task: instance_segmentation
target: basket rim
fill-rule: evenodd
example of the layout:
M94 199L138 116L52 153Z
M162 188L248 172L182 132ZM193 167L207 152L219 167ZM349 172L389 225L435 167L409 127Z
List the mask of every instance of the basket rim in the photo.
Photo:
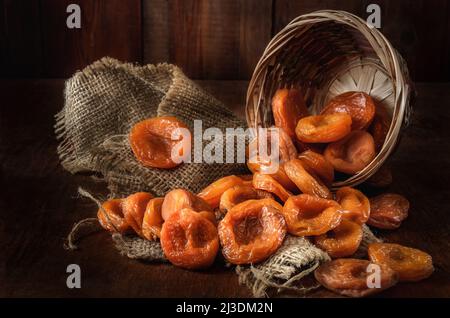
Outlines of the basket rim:
M333 183L332 190L344 186L352 186L362 183L375 173L385 162L392 153L398 141L401 129L409 114L409 106L411 90L409 76L406 64L400 55L385 36L377 29L371 26L361 18L349 12L340 10L320 10L296 17L271 39L264 51L255 68L248 86L246 98L246 119L249 127L257 127L261 121L259 117L262 96L266 82L268 72L268 68L286 44L290 42L294 37L299 37L317 23L332 22L343 24L361 33L375 53L376 57L385 70L392 83L394 99L393 118L384 144L373 160L362 170L343 181Z

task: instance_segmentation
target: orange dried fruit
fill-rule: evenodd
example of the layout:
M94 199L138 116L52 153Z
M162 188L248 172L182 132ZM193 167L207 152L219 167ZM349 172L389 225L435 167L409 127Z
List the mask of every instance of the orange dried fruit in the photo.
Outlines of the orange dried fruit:
M235 175L231 175L219 179L215 181L202 190L197 196L204 200L214 209L219 207L221 195L228 189L233 187L237 185L240 185L244 183L243 179Z
M217 220L214 212L208 211L202 211L198 212L199 215L205 218L215 225L216 227L217 225Z
M228 212L232 207L247 200L258 199L267 197L271 197L271 194L265 191L256 189L252 186L244 185L237 185L225 191L222 195L220 199L220 203L219 207L220 211L224 214Z
M353 188L349 187L341 187L336 193L336 200L342 207L344 211L343 217L356 223L361 224L366 223L369 218L371 208L369 200L363 193Z
M97 215L100 225L105 229L111 232L126 233L130 231L131 229L130 225L127 223L124 217L122 204L124 200L120 199L110 199L103 203L101 207L98 211Z
M322 115L340 113L342 113L350 115L352 119L352 130L366 129L372 121L374 117L376 108L373 99L368 94L361 92L347 92L334 97L330 100L321 112Z
M339 294L351 297L363 297L371 295L387 289L395 285L398 281L398 277L395 271L387 266L383 265L380 266L380 272L379 286L369 287L370 277L367 276L374 274L369 266L373 264L366 260L354 259L337 259L323 264L315 270L314 276L321 285L330 290Z
M251 264L260 262L266 259L276 251L281 245L284 239L286 232L286 226L285 221L281 213L282 206L272 199L262 199L260 200L249 200L236 205L231 209L228 212L219 224L218 231L224 257L232 264Z
M327 185L331 185L334 179L334 169L332 165L326 160L324 156L311 150L306 150L299 155L298 158L301 162L311 170Z
M282 211L286 221L289 233L298 236L304 236L321 235L337 227L341 221L342 215L342 208L337 202L306 194L301 194L296 196L291 196L285 203Z
M408 200L404 197L400 195L391 193L385 193L370 199L371 210L369 219L367 223L372 226L383 229L394 229L398 228L401 224L403 220L407 218L410 205Z
M180 159L187 155L182 150L191 149L191 139L181 137L172 139L174 133L178 129L189 129L186 125L175 117L167 117L157 117L144 120L134 125L130 131L129 140L131 148L137 160L147 167L168 169L178 166L181 162L175 162L172 158L172 151L174 147L179 150L177 155Z
M302 142L311 143L326 143L338 141L348 135L351 130L352 120L350 115L337 113L339 114L318 115L305 117L299 120L295 130L297 138Z
M168 192L165 196L162 206L162 216L165 221L170 217L170 215L184 208L190 208L195 211L211 211L213 210L211 206L201 198L187 190L183 189L175 189Z
M219 249L219 243L217 229L213 223L199 213L188 208L184 208L173 214L165 221L162 227L160 241L164 254L171 263L182 268L193 269L200 269L209 267L214 261Z
M261 155L260 151L263 150L266 152L262 155L272 156L272 146L275 150L278 146L278 151L279 161L283 162L297 157L298 153L297 149L291 137L281 128L270 128L267 134L266 149L262 148L261 150L259 147L259 138L263 138L263 136L258 136L252 139L249 144L248 157L249 158ZM277 136L279 138L274 138Z
M324 155L328 162L332 164L335 170L348 174L355 174L363 169L374 159L376 155L374 141L371 135L364 131L355 130L342 140L329 144L325 150Z
M398 273L400 281L420 281L430 276L434 272L434 268L431 256L425 252L412 248L403 246L398 244L386 243L373 243L368 246L368 254L370 261L382 265L388 266Z
M272 111L276 127L282 128L291 138L295 138L295 129L298 121L303 117L308 116L308 111L305 104L303 95L299 89L291 88L293 89L284 88L282 89L278 89L275 93L272 100Z
M391 122L391 116L387 110L382 104L378 104L376 108L375 116L373 121L371 125L368 130L372 135L374 139L375 144L377 151L381 150L389 130Z
M161 214L162 204L165 198L154 198L149 200L147 204L142 224L142 234L146 239L151 240L155 240L160 237L161 228L164 221Z
M332 195L330 191L324 183L309 169L300 159L292 159L284 164L284 168L287 175L303 193L313 195L318 197L331 199Z
M357 250L362 240L363 234L362 227L358 224L349 220L343 219L339 225L335 228L325 234L315 237L314 240L316 245L328 253L330 257L335 258L345 257L353 255Z
M154 197L150 193L144 192L138 192L128 196L128 197L124 199L123 204L123 213L126 221L139 236L143 237L142 230L142 225L144 216L148 202Z
M293 194L288 191L278 182L271 176L266 174L256 173L253 176L253 187L256 189L263 190L272 193L279 198L279 199L284 202Z
M284 164L279 163L278 168L273 174L268 172L272 172L270 160L266 160L260 159L262 158L258 156L250 159L247 163L249 170L254 173L258 173L267 174L271 176L287 190L294 193L298 192L298 188L289 178L286 173L284 168Z

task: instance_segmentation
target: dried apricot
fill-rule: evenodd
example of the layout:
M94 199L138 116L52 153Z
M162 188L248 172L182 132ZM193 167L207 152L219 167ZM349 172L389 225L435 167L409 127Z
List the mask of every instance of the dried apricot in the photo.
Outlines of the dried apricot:
M154 198L149 200L147 204L142 224L142 234L146 239L151 240L155 240L160 237L161 228L164 221L161 214L162 204L165 198Z
M367 180L367 184L368 184L373 187L381 188L389 186L392 183L393 179L391 170L386 166L381 166L379 170Z
M125 233L132 229L126 221L124 217L122 204L124 200L120 199L110 199L102 204L101 208L98 211L97 215L99 222L103 228L111 232Z
M279 89L276 91L272 100L272 111L275 123L275 127L276 126L283 129L291 138L295 138L295 128L299 120L303 117L308 116L308 111L305 104L303 95L300 90L295 88L289 89L285 88L283 89Z
M321 112L324 116L325 114L344 113L350 115L352 119L352 130L366 129L372 121L374 117L376 108L373 99L368 94L361 92L346 92L335 97L330 100Z
M316 245L320 248L324 250L328 253L330 257L335 258L346 257L354 254L357 250L361 242L363 235L362 227L358 224L349 220L343 219L339 225L335 228L325 234L318 236L314 238Z
M123 212L126 221L139 236L143 237L142 230L142 223L148 202L154 197L150 193L144 192L138 192L131 195L124 199L123 204Z
M374 159L376 154L375 149L374 141L371 135L364 131L355 130L342 140L329 144L325 150L324 155L328 162L332 164L335 170L348 174L355 174L364 168Z
M190 138L183 138L180 134L180 138L173 138L172 134L178 129L188 129L186 125L175 117L155 117L139 122L132 127L129 137L130 146L137 160L145 166L149 167L169 169L177 166L182 162L175 162L172 158L172 151L175 146L179 150L178 157L183 158L186 154L182 152L187 149L191 150L191 142Z
M275 173L267 173L272 171L270 169L271 162L267 160L263 160L258 156L250 159L247 163L248 169L254 173L268 174L272 177L279 183L287 190L294 193L298 192L297 186L290 180L285 171L283 163L279 163L278 168Z
M373 243L368 246L368 254L370 261L379 264L383 264L388 266L398 273L400 281L418 281L427 278L433 273L434 269L431 256L425 252L412 248L403 246L398 244L384 243Z
M370 127L369 126L369 131L373 136L376 148L379 151L382 147L389 131L390 126L391 122L391 117L386 108L382 104L378 104L376 108L375 116L373 121Z
M256 173L253 176L253 186L255 189L264 190L268 192L272 193L278 197L283 202L287 200L292 194L288 191L278 182L271 176L266 174Z
M249 200L236 205L231 209L228 212L219 224L218 231L224 257L231 263L236 264L249 264L261 262L274 253L281 245L284 239L286 232L286 224L281 212L282 206L272 199L262 199L260 200Z
M306 194L301 194L296 196L291 196L285 203L282 211L286 221L289 233L299 236L304 236L321 235L337 227L341 221L342 213L342 208L337 202Z
M262 136L256 137L250 141L249 148L249 153L248 158L254 157L260 155L261 150L265 150L265 155L269 156L272 155L272 148L278 147L278 151L279 161L283 162L297 157L298 154L297 149L291 137L281 128L272 128L268 130L266 148L259 149L259 139L257 138L262 138ZM275 138L276 135L279 138Z
M196 195L205 201L214 209L219 207L221 195L228 189L237 185L243 184L243 179L240 178L234 175L230 175L219 179L210 184L199 193Z
M217 225L217 220L214 212L208 211L202 211L198 212L199 215L205 218L215 225L216 227Z
M303 193L308 194L314 195L323 198L332 198L332 194L325 184L311 171L307 171L308 167L299 159L292 159L284 164L284 168L287 175L296 185Z
M162 216L165 221L170 217L170 215L184 208L190 208L195 211L211 211L213 210L211 206L201 198L187 190L183 189L174 189L167 193L164 199L162 206Z
M219 249L219 243L217 230L213 223L195 211L188 208L184 208L173 214L165 221L162 227L160 240L163 251L168 260L173 264L177 266L189 269L199 269L209 267L214 261Z
M398 228L401 224L403 220L407 219L410 204L408 200L404 197L400 195L391 193L385 193L370 199L370 204L371 208L370 217L367 222L370 225L378 228L385 229L394 229Z
M332 165L326 160L324 156L320 154L310 150L306 150L299 155L298 158L301 162L311 170L327 185L331 185L334 179L334 169Z
M336 196L336 200L342 207L344 211L343 217L359 224L366 223L369 217L371 209L369 199L361 192L357 190L350 187L342 187L337 191Z
M369 266L373 264L368 261L357 259L337 259L323 264L315 270L314 276L321 285L330 290L339 294L351 297L363 297L374 294L391 287L397 283L398 279L397 273L387 266L381 264L380 267L379 286L376 285L369 287L371 282L369 275L371 275L373 272Z
M237 185L225 191L222 195L220 199L220 203L219 208L221 212L225 214L229 210L234 206L242 202L253 199L257 199L272 196L267 192L262 190L258 190L252 187L254 186L241 185Z
M326 143L338 141L350 133L352 122L351 116L347 114L339 114L318 115L305 117L299 120L295 130L297 138L302 142L311 143Z

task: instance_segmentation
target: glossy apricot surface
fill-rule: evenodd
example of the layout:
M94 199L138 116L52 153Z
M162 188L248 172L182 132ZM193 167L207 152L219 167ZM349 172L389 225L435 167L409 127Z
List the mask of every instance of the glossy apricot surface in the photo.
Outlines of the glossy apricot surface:
M161 232L161 246L165 255L170 262L176 266L189 269L201 269L209 267L214 261L219 249L219 243L217 230L213 223L199 213L188 208L184 208L173 214L164 222Z
M175 189L170 191L165 195L161 210L162 216L165 221L170 217L170 215L184 208L190 208L195 211L213 211L212 207L204 200L198 196L189 191L185 189Z
M305 117L299 120L295 130L297 138L301 141L307 143L326 143L338 141L350 133L352 122L351 116L347 114L341 114L318 115Z
M162 204L165 198L154 198L149 200L147 204L142 224L142 234L146 239L151 240L155 240L160 237L161 228L164 221L161 214Z
M332 164L335 170L348 174L354 174L365 168L376 156L374 141L371 135L364 131L357 130L352 132L342 140L329 144L325 150L324 155L328 162Z
M269 175L258 173L253 174L253 187L256 189L263 190L271 193L278 197L283 202L287 200L292 194L288 191L278 182L271 176Z
M373 243L368 246L368 255L370 260L375 263L389 266L391 268L398 273L400 281L419 281L428 277L433 273L434 269L432 258L430 255L420 250L391 243Z
M244 180L235 175L231 175L219 179L215 181L209 185L197 194L200 198L207 202L213 209L219 207L221 195L228 189L234 187L234 186L243 184Z
M332 165L326 160L324 156L318 153L311 150L307 150L299 154L298 159L311 170L327 185L331 185L334 179L334 169Z
M394 229L398 228L401 224L408 216L409 209L410 205L408 200L404 197L400 195L392 193L385 193L378 196L374 197L370 199L371 210L370 217L367 223L372 226L383 229Z
M285 203L282 211L287 224L288 232L297 236L311 236L324 234L338 226L340 224L342 216L342 208L337 202L306 194L301 194L296 196L291 196Z
M97 215L99 222L103 228L111 232L126 233L131 229L130 225L127 223L124 217L122 205L123 201L122 199L110 199L103 203L100 209L98 210Z
M142 224L147 205L150 200L154 198L150 193L144 192L138 192L128 196L128 197L124 199L123 204L123 211L126 221L139 236L143 237L142 230Z
M291 138L295 137L295 128L299 120L303 117L308 116L308 111L305 104L303 95L299 89L291 88L292 89L285 88L281 89L278 89L275 93L272 100L272 111L275 123L275 126L282 128Z
M129 140L131 148L137 160L146 167L169 169L177 166L182 162L175 162L172 158L172 149L176 146L178 150L177 157L182 158L186 155L182 149L191 149L191 142L190 138L183 138L179 136L176 138L172 139L172 134L178 129L189 129L186 125L175 117L155 117L139 122L132 127L129 136Z
M281 212L282 206L272 199L263 199L259 200L249 200L241 203L231 208L219 224L218 230L223 254L227 261L233 264L252 264L260 262L266 259L274 253L281 245L286 234L286 226L285 221Z
M347 92L336 96L330 100L321 112L321 114L327 114L342 113L350 115L352 119L352 129L355 130L366 129L370 125L375 115L375 104L372 98L367 94L363 92Z
M330 257L335 258L345 257L353 255L357 250L361 242L363 235L362 227L358 224L349 220L343 219L338 226L333 229L325 234L315 237L314 240L315 244L320 248L326 251Z
M356 189L349 187L341 187L336 193L336 200L342 207L344 211L343 217L356 223L361 224L366 223L369 218L370 213L371 209L369 199L360 191Z

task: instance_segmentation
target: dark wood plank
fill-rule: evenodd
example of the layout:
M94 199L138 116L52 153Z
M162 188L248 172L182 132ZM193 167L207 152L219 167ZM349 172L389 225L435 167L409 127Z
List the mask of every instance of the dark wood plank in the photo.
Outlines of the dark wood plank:
M81 175L70 175L61 168L55 151L56 143L53 133L53 116L63 105L63 80L47 80L9 81L1 80L0 85L0 94L4 103L15 107L0 107L0 185L2 192L0 201L0 246L2 254L0 297L35 297L39 296L80 297L100 297L104 296L121 297L175 297L229 297L250 296L250 292L244 287L239 285L233 270L224 268L219 261L212 269L202 272L190 272L167 265L148 264L128 259L119 255L114 248L108 234L102 231L89 236L80 242L80 250L71 253L62 248L63 240L73 223L84 217L94 216L97 208L89 201L78 197L76 191L78 184L93 189L104 190L104 185ZM379 297L450 297L450 221L450 216L446 208L450 203L450 173L448 169L450 154L450 131L447 124L450 120L450 111L447 105L450 101L450 84L417 84L419 94L411 127L405 132L401 144L391 161L394 175L394 184L387 190L404 194L411 202L410 216L397 231L381 231L377 234L388 241L404 244L423 249L433 255L436 271L429 279L413 284L400 284L382 293ZM243 103L247 83L243 81L201 81L200 85L242 115ZM73 263L80 264L82 272L82 289L72 291L66 287L66 266ZM332 293L322 289L308 296L323 297L335 297ZM368 195L377 194L371 190Z
M80 6L82 14L81 29L69 29L66 25L67 14L66 9L69 4L74 2L70 0L41 0L41 12L43 60L43 77L66 77L96 60L104 56L108 56L132 62L141 62L142 53L141 36L141 0L124 1L118 0L81 0L76 2Z
M271 30L271 18L272 0L234 0L230 1L182 0L156 1L144 0L144 61L148 63L169 62L177 64L185 71L187 75L195 79L249 79L256 63L270 38Z
M0 3L0 55L1 59L0 64L0 77L37 77L41 76L42 70L42 48L41 44L42 36L40 28L40 11L39 0L31 0L27 1L21 0L2 0Z

